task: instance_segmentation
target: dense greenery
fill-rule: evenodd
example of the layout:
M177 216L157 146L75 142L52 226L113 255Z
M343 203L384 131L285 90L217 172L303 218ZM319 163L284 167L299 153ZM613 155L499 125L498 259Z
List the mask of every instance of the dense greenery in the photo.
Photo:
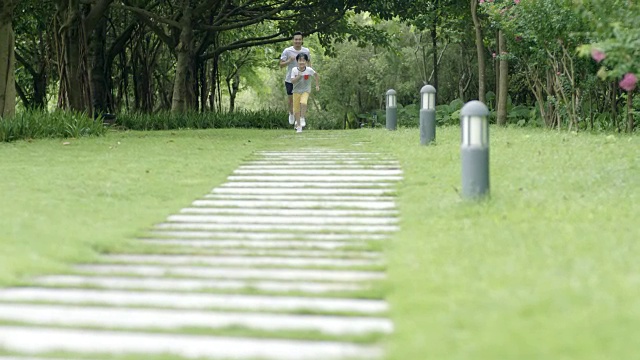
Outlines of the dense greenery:
M437 85L438 104L450 106L452 102L481 98L493 111L492 119L500 124L526 124L574 130L633 130L640 107L634 97L640 66L640 34L636 25L640 19L640 4L631 0L476 0L367 1L363 0L305 1L289 0L278 4L264 0L256 0L242 8L233 2L194 0L145 1L15 0L2 2L0 26L4 26L0 42L15 43L15 52L0 51L0 64L10 73L15 59L15 79L0 79L0 100L5 117L11 114L15 97L19 111L27 108L72 109L90 114L221 112L285 107L281 70L276 69L277 59L296 29L306 32L305 45L312 49L313 66L322 76L322 90L312 96L311 114L322 127L358 127L361 120L384 114L384 92L394 87L401 105L418 104L419 90L426 83ZM452 112L440 119L451 118Z
M193 112L174 114L169 112L165 112L154 114L136 113L132 114L123 114L117 118L116 124L126 129L137 130L155 130L188 129L227 128L247 128L270 129L278 129L289 128L286 111L262 111L258 112L246 111L239 111L232 113L223 113L207 112L203 113Z
M77 138L83 136L96 136L103 135L106 131L101 119L92 120L85 113L56 111L51 113L38 109L21 112L17 116L5 119L0 118L0 142L5 142L19 140L25 140L43 138Z

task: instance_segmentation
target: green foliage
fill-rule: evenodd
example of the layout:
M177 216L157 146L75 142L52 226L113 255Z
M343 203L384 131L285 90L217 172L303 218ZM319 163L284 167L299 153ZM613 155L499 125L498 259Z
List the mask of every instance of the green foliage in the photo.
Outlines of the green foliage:
M420 113L419 115L420 110L418 105L414 104L410 104L405 106L398 106L397 113L397 125L403 127L414 128L419 127L419 119Z
M116 121L117 125L126 129L135 130L156 130L189 129L232 128L282 129L289 128L287 111L279 110L263 110L259 111L238 111L231 113L205 112L206 113L192 112L180 114L174 114L170 112L163 112L155 114L135 113L119 115Z
M591 42L580 47L579 51L582 56L590 57L592 51L600 51L607 57L602 60L600 70L597 74L603 79L612 79L617 80L627 73L632 73L640 75L640 29L637 25L640 21L640 6L637 1L621 0L612 0L604 2L599 0L580 0L580 13L584 20L592 24L590 34Z
M0 142L7 142L19 140L46 138L77 138L85 136L97 136L104 135L105 129L102 123L101 119L93 120L84 113L57 111L51 113L41 110L28 110L20 113L14 117L4 119L0 118Z
M448 104L436 105L436 120L438 125L456 125L460 123L460 111L464 104L462 100L458 99L455 99Z

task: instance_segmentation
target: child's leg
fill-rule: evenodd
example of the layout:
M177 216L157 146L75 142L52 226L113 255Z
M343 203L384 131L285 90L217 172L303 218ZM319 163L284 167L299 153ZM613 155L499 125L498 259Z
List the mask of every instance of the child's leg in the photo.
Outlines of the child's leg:
M308 92L304 92L306 93L301 94L300 101L300 116L301 118L305 118L306 117L308 98L309 98L309 94Z
M293 110L295 118L295 128L301 127L300 126L300 120L301 114L300 116L301 108L301 95L303 94L297 93L293 93Z

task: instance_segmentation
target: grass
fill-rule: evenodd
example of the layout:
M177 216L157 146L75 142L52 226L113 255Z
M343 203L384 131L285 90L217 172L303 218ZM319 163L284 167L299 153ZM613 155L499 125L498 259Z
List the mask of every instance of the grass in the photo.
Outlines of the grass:
M391 153L401 161L405 179L398 187L401 228L387 244L388 298L396 331L388 339L388 359L629 359L637 357L633 344L640 334L640 272L638 230L640 211L640 137L593 135L529 129L491 128L491 197L487 201L471 202L460 199L459 128L438 128L436 146L420 147L417 129L392 132L366 129L333 133L338 137L326 139L327 133L310 131L295 137L288 131L223 130L111 133L101 138L74 140L65 147L60 139L0 144L0 188L3 204L0 208L0 284L12 284L27 275L64 270L69 263L91 261L99 253L126 250L128 239L166 218L224 181L225 177L255 150L324 147Z
M107 137L66 140L71 144L63 145L63 140L42 140L31 143L21 142L0 144L0 191L3 203L0 207L0 244L4 250L0 254L0 284L8 284L22 276L58 270L70 262L91 261L98 252L112 252L125 247L134 234L163 220L222 182L242 160L256 150L263 148L269 139L280 137L283 133L252 131L217 130L213 131L140 132L110 133Z
M491 197L489 201L470 203L460 199L459 131L455 128L439 129L437 145L420 149L407 132L377 134L373 141L400 157L406 178L399 190L402 227L388 250L389 258L388 269L392 290L389 296L397 331L390 341L389 359L627 359L637 357L633 344L640 334L640 264L637 260L640 248L637 225L640 212L640 159L638 152L640 138L567 133L538 130L492 129L491 150Z

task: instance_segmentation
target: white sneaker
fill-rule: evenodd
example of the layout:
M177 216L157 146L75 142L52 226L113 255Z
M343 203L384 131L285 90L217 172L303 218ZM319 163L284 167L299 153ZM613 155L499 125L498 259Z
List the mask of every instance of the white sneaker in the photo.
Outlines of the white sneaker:
M297 133L301 133L302 131L302 127L298 127L296 130Z
M301 127L305 127L306 125L306 121L304 117L301 117L300 119Z
M295 122L295 118L293 114L289 113L289 117L288 120L290 125L293 125Z

